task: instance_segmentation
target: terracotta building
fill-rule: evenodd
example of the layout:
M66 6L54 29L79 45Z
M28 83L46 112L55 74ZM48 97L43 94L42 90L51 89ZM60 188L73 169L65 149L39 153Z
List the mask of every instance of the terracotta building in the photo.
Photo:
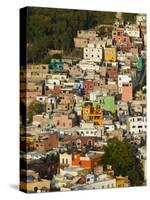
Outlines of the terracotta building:
M133 98L133 94L132 83L126 83L125 85L125 82L122 86L122 101L128 102L132 100Z

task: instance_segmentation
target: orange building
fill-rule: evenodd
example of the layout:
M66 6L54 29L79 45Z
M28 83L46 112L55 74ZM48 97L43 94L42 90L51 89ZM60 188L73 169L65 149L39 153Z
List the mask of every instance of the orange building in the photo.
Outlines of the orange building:
M94 169L100 165L101 158L100 155L90 154L76 153L78 154L74 154L72 158L72 166L78 166L82 167L86 169L89 169L93 171Z
M127 102L131 101L133 97L133 96L132 92L133 94L132 83L125 83L127 84L123 84L122 89L122 101Z
M114 40L118 43L130 43L130 39L128 35L126 35L128 34L124 32L124 28L119 28L121 27L117 28L119 27L115 28L112 32L112 39L116 39Z
M102 115L102 111L99 109L95 107L92 107L90 104L89 106L83 107L82 110L82 114L83 120L87 121L92 122L96 125L97 125L101 126L103 122Z

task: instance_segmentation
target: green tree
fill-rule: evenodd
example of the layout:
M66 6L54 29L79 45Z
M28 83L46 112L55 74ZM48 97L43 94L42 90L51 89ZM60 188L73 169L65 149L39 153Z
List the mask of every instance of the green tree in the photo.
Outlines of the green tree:
M30 103L28 107L28 117L29 123L32 123L33 119L33 116L37 114L41 114L43 110L43 108L42 104L38 101L34 101Z
M111 165L113 169L116 176L122 175L123 176L128 176L131 184L131 186L139 186L143 184L144 178L144 173L142 169L142 165L139 159L134 156L134 148L129 144L125 142L122 142L115 138L113 139L108 140L107 146L105 148L105 152L102 159L102 163L104 166L105 169L107 165Z

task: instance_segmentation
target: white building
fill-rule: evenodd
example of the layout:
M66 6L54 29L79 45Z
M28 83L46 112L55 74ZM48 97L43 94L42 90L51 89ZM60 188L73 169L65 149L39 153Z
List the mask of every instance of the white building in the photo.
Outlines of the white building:
M93 71L99 71L100 67L100 66L96 64L92 61L87 60L83 60L81 61L76 65L80 67L80 69L82 69L84 71L90 70Z
M72 190L76 190L87 189L102 189L115 188L116 186L116 179L108 176L109 175L105 175L103 176L95 181L95 182L88 184L77 185L72 187Z
M102 137L102 136L104 132L104 131L103 127L95 127L93 123L86 123L82 122L81 124L80 122L80 129L79 127L78 132L80 136L91 137Z
M115 128L114 124L105 124L104 127L104 129L106 132L110 132L114 130Z
M146 23L146 15L144 14L140 14L136 15L136 24L138 25L142 25Z
M140 31L138 25L130 24L131 25L127 24L125 27L125 33L126 33L131 37L140 37Z
M131 74L122 74L118 75L118 85L119 93L122 93L122 88L124 83L130 83L132 80Z
M85 170L85 168L81 167L66 167L63 169L60 168L60 175L62 176L66 176L64 175L69 174L73 176L78 176L81 172Z
M50 79L46 80L45 85L47 87L50 89L54 89L54 86L57 85L59 86L60 84L60 80L56 79L52 79L48 78Z
M136 136L137 135L144 133L146 133L147 129L147 121L146 117L141 116L137 116L135 117L129 117L127 120L127 125L128 133L132 133L131 134Z
M101 45L99 44L95 44L92 43L88 44L88 46L84 48L84 53L83 55L84 59L95 62L101 62L103 58L103 49Z
M47 99L47 96L41 95L40 95L36 97L36 100L40 102L41 103L45 103Z

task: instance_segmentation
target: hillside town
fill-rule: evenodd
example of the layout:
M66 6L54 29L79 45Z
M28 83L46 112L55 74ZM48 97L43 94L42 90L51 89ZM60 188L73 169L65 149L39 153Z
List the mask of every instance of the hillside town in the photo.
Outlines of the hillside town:
M118 144L129 144L134 150L134 157L140 161L144 175L143 180L141 185L146 185L146 161L147 157L146 152L147 125L146 80L146 50L147 46L146 19L146 15L142 14L137 14L134 23L126 22L122 19L122 13L117 13L113 24L107 25L97 25L95 28L86 30L78 30L74 39L74 48L80 50L83 56L66 57L51 60L46 64L40 64L28 63L27 66L21 66L20 75L21 82L20 89L21 106L24 107L25 120L21 114L20 131L20 150L21 162L20 189L25 192L68 191L76 190L97 189L136 186L133 182L131 173L124 172L120 171L116 173L116 168L113 167L113 162L107 162L103 159L105 154L105 149L113 144L108 145L108 143L114 140ZM50 49L49 54L63 54L62 50ZM119 148L116 147L116 155L122 157L122 151L118 154ZM100 29L104 30L105 34L101 34ZM120 158L122 163L127 161Z

